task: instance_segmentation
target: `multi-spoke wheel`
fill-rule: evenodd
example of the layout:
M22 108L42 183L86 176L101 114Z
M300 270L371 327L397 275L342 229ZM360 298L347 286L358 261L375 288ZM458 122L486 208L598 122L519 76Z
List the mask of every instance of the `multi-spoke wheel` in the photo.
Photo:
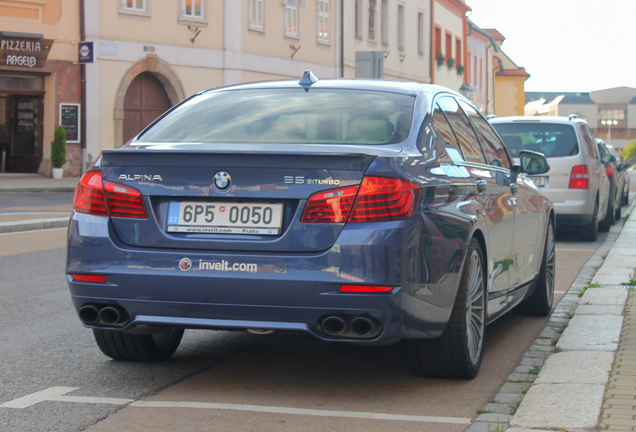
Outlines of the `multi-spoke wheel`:
M546 238L543 258L534 291L531 296L526 299L518 306L516 310L523 314L541 316L545 316L549 314L552 308L554 295L556 262L555 253L555 238L553 222L550 220L547 227Z
M470 243L453 309L447 327L440 338L409 341L407 346L409 361L414 372L418 375L430 377L451 378L473 378L479 370L483 355L486 315L486 299L484 261L482 252L478 241L474 238Z

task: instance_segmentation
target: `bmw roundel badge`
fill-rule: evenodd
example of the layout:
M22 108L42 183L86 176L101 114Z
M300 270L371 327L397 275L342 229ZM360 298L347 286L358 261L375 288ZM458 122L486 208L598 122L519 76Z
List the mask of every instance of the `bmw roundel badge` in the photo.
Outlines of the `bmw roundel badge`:
M214 186L220 191L224 191L228 190L231 185L232 181L231 177L226 171L220 171L215 174L214 179Z

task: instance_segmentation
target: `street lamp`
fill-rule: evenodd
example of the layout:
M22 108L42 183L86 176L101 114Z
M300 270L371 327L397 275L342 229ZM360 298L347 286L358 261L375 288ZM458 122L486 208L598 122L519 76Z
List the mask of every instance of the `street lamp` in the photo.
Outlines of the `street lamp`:
M459 91L463 96L470 100L473 92L473 89L468 83L464 82L460 88Z
M608 126L608 144L611 144L611 128L612 126L616 126L618 124L617 120L601 120L601 124L604 126Z

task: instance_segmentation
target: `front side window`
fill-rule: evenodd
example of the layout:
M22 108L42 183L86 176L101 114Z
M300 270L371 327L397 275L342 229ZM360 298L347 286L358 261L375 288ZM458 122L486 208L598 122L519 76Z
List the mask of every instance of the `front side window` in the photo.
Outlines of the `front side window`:
M415 97L410 95L360 90L309 89L257 89L208 92L188 100L160 121L140 137L139 142L158 143L170 142L187 143L243 143L266 144L348 144L377 145L401 142L408 137L412 120Z
M298 8L294 6L290 6L286 5L285 8L285 36L298 37Z
M330 4L329 0L318 0L317 4L318 12L318 42L329 43L329 32L330 28L329 19L329 8Z
M264 23L263 0L249 0L249 28L257 30L264 30Z
M182 0L182 17L192 19L203 19L203 0Z
M477 133L479 139L488 164L494 166L506 168L511 168L511 163L508 154L503 144L488 122L474 109L467 104L460 102L462 107L468 113Z

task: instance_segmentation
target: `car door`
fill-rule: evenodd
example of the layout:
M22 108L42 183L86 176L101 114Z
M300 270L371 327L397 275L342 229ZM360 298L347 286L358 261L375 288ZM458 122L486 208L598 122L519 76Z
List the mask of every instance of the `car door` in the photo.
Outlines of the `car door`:
M524 175L519 175L516 183L509 184L509 176L506 181L511 194L510 199L514 213L514 219L512 257L512 262L509 270L510 286L515 287L522 286L533 281L539 269L542 256L539 249L543 242L543 234L539 235L541 224L545 222L538 198L539 193L533 182ZM475 111L470 111L470 118L475 126L479 138L489 163L506 168L508 177L512 163L503 143L487 121Z
M489 164L479 144L477 135L465 112L459 105L456 99L450 95L438 98L438 103L449 121L456 135L466 159L465 165L470 173L476 188L476 198L484 211L487 222L487 248L489 292L503 292L510 287L509 273L512 262L512 245L514 225L514 215L513 202L509 182L509 173L507 169Z

